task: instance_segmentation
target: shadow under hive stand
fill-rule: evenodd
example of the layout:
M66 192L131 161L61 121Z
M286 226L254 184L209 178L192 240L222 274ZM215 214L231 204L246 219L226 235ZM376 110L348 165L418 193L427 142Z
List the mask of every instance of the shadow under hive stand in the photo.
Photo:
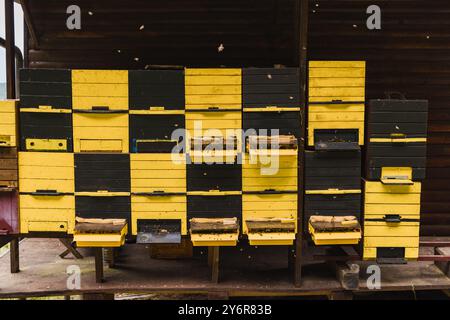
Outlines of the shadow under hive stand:
M425 177L428 105L426 100L401 100L387 99L385 100L371 100L369 105L365 184L364 251L363 258L367 260L377 260L378 262L403 263L407 260L414 260L418 258L419 248L421 182Z
M315 151L305 151L305 182L304 217L305 231L309 232L315 245L334 245L357 244L361 238L361 228L360 224L361 210L361 157L360 148L364 143L365 76L365 61L309 61L308 140L308 147Z

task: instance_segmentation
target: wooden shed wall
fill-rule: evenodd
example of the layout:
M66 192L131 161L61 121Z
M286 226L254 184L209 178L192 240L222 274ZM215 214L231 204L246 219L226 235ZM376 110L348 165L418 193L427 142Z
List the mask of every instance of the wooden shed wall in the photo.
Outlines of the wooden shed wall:
M191 66L213 66L272 65L276 62L291 65L294 60L293 52L295 0L287 0L133 0L129 1L113 0L55 0L41 1L23 0L29 9L37 34L40 39L38 49L30 48L30 67L108 68L139 69L143 68L148 64ZM71 5L78 5L82 11L81 30L69 31L66 27L66 8ZM223 50L218 50L222 44Z
M295 0L151 0L120 1L116 0L57 0L41 1L23 0L29 11L40 41L37 48L30 42L29 53L30 68L107 68L140 69L150 64L169 64L192 66L263 66L277 64L294 65L297 60L294 49L297 30L294 22ZM408 98L428 99L430 103L428 161L427 179L424 183L422 201L423 224L422 235L450 235L450 3L446 0L311 0L309 11L309 60L367 60L367 99L384 97L386 91L400 91ZM67 5L78 4L82 10L82 30L69 32L65 26ZM374 3L382 8L382 30L369 31L366 27L366 8ZM217 52L221 43L224 51Z

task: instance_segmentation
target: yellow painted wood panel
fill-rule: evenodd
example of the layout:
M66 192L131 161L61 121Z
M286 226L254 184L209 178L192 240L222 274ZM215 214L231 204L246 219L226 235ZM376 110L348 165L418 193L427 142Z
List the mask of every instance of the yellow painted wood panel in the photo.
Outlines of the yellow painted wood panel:
M128 122L129 122L127 114L95 114L73 113L73 126L76 127L128 127Z
M356 96L336 97L324 97L316 96L312 96L308 99L310 103L315 102L330 102L334 100L341 100L344 102L357 102L364 101L366 97L362 96Z
M220 107L220 105L230 105L240 104L242 101L242 96L239 94L197 94L189 95L187 93L185 98L186 104L186 109L188 110L194 108L193 106L198 105L209 105L212 107Z
M197 131L203 135L214 136L224 136L224 137L237 135L235 134L241 132L235 129L241 129L242 125L240 120L196 120L192 121L186 121L186 129L190 131L191 138ZM224 131L228 129L228 131Z
M358 99L363 101L365 96L365 87L334 87L332 88L326 87L324 88L309 88L309 97L330 97L340 99L346 101L345 97L360 97L363 99ZM324 100L328 102L328 99Z
M0 145L11 147L16 147L17 145L16 131L16 127L15 124L0 124ZM1 118L1 113L0 116Z
M199 86L199 85L190 86L186 85L185 88L185 96L198 95L241 95L242 90L240 85L203 85Z
M133 161L132 160L131 165L132 170L151 170L155 168L159 168L161 170L183 170L183 167L185 167L185 163L178 163L170 161ZM184 156L181 161L185 160Z
M19 165L19 179L51 179L70 180L74 180L74 167L55 167L57 166L47 167L39 166Z
M27 233L33 231L38 232L66 232L72 235L75 223L75 209L44 209L20 209L20 233ZM62 224L63 228L60 227Z
M330 77L339 78L365 78L365 68L361 68L329 67L317 67L311 68L310 66L309 71L309 78L332 78Z
M128 110L129 106L129 101L128 97L99 97L95 96L91 97L81 96L72 96L72 106L74 110L89 110L93 107L109 107L110 110Z
M16 114L13 112L0 112L0 124L3 125L15 125L16 121Z
M157 168L159 169L149 170L139 170L131 169L131 179L185 179L186 177L186 170L183 168L178 168L170 170L168 170Z
M16 106L18 102L18 100L8 99L6 100L0 100L0 113L9 112L16 112Z
M334 61L330 60L328 61L309 61L309 68L365 68L367 62L363 61Z
M181 195L159 196L145 196L133 195L132 194L131 199L132 204L136 204L140 203L147 204L148 206L147 210L158 210L158 206L162 203L169 203L180 204L186 203L187 199L186 195Z
M72 70L72 84L79 83L117 83L128 84L128 70Z
M120 152L119 147L119 142L121 143L122 149L121 151L125 153L129 151L129 141L128 136L129 132L128 125L128 114L114 115L94 115L74 114L73 121L74 152L91 151L92 148L97 149L102 146L102 150L92 150L93 151L103 151ZM98 147L96 140L106 140L103 145Z
M277 178L278 177L297 177L298 175L298 169L297 167L294 167L290 168L279 168L276 173ZM262 176L261 168L260 167L252 168L248 168L246 167L242 169L242 176L247 178L260 177Z
M364 208L364 212L366 216L371 215L384 215L388 214L397 215L397 214L402 216L406 215L409 216L413 215L414 216L420 216L420 204L392 204L388 203L384 204L373 204L365 203Z
M308 107L309 114L316 113L320 113L324 112L328 113L333 112L331 113L352 112L364 112L365 108L364 104L322 104L318 105L310 104Z
M77 152L122 152L124 148L122 140L104 140L84 139L80 139L77 143Z
M28 223L28 231L31 232L66 232L68 231L68 227L67 222L63 221L54 222L52 221L31 221L29 222Z
M193 76L206 76L204 75L211 76L236 76L240 78L242 73L242 70L238 68L186 68L185 71L185 75L186 77Z
M182 202L172 202L168 201L166 202L152 202L152 204L146 203L137 202L132 202L132 211L139 212L186 212L187 208L186 201ZM135 197L139 197L137 196L132 196Z
M16 134L16 129L14 125L8 124L0 124L0 134L5 135L9 135L11 136Z
M297 187L297 181L298 181L297 177L288 177L268 176L264 176L260 177L253 177L249 178L243 177L242 181L244 190L246 186L260 186L266 188L274 187L279 186L292 186Z
M323 112L317 113L314 112L309 114L309 121L325 121L329 122L334 121L360 121L364 122L364 112L348 112L342 113L344 112L334 113L327 113Z
M407 193L409 194L413 193L416 194L420 194L421 192L421 184L420 182L416 182L415 181L413 185L387 185L380 183L382 182L374 181L365 181L365 192L368 193L398 193L403 194Z
M375 248L366 247L364 248L363 259L367 260L368 259L376 259L377 257L376 258L377 249ZM417 259L418 257L419 252L419 248L415 247L417 248L405 248L405 258L408 259Z
M74 153L60 153L38 152L19 152L19 166L32 166L55 167L69 167L74 168Z
M176 179L134 179L133 184L134 187L139 188L156 188L156 190L161 190L157 188L176 187L185 187L186 183L187 182L183 179L178 180Z
M313 88L318 88L323 87L321 88L346 87L365 87L365 77L357 78L353 77L349 78L343 77L330 77L328 78L324 77L319 78L310 78L308 84L310 89Z
M365 193L365 203L372 204L420 204L420 194L401 194L375 193Z
M217 86L226 86L230 85L231 86L236 85L241 86L242 80L240 76L185 76L185 86L206 86L210 85Z
M186 116L186 121L198 120L202 120L206 121L213 120L221 121L226 120L241 120L242 116L241 112L237 111L228 111L230 112L225 111L221 112L222 111L216 112L204 112L198 111L200 112L187 112L185 118Z
M71 195L57 196L42 196L24 195L20 195L20 208L23 209L75 209L75 197Z
M133 234L137 234L137 219L181 219L182 234L187 235L187 220L186 216L187 208L187 197L184 195L179 195L175 196L131 196L132 216L132 226Z
M413 237L388 237L382 236L374 237L364 236L364 247L394 247L417 248L419 245L419 236Z
M21 222L34 221L69 221L74 220L75 216L75 209L47 208L24 208L20 210L20 218Z
M291 185L276 185L270 184L272 185L247 185L243 186L243 191L252 192L266 191L266 190L270 189L274 189L277 191L297 191L297 186Z
M114 83L110 84L94 83L74 83L72 86L72 95L75 97L128 97L128 90L129 92L128 84L120 84Z
M419 223L411 223L407 224L407 222L403 222L396 224L392 223L376 222L367 222L367 220L364 224L364 236L369 237L419 237Z
M74 180L69 180L55 179L51 180L47 179L33 179L19 178L19 188L20 192L35 192L38 190L56 190L57 192L70 193L74 193ZM19 171L20 173L20 168Z

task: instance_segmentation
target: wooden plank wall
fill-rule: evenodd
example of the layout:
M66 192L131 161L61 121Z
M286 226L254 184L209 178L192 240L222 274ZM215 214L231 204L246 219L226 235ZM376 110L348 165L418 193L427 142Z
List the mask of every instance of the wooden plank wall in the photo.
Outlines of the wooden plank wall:
M428 99L430 111L429 116L429 138L427 168L427 178L423 185L422 200L422 211L423 223L421 231L422 235L450 236L450 230L450 12L450 2L445 0L420 1L398 0L321 0L310 2L309 47L309 59L367 60L367 99L384 98L387 91L398 91L412 99ZM369 31L366 26L366 8L373 4L379 5L382 12L382 30Z
M142 0L58 0L36 1L24 0L29 6L39 41L39 47L29 49L30 67L93 68L141 69L148 65L170 65L207 67L224 65L231 67L258 65L272 66L275 62L290 65L294 60L293 50L295 26L294 21L295 0ZM69 31L66 27L66 8L70 5L78 5L82 10L81 30ZM218 50L222 43L223 50Z
M141 69L150 64L166 64L186 66L269 66L276 64L295 65L297 58L294 51L295 45L294 0L154 0L150 1L140 0L59 0L37 1L24 0L29 6L40 42L38 48L30 46L29 52L30 68L102 68ZM450 89L450 2L445 0L310 0L309 59L367 60L367 99L384 97L385 91L400 91L410 98L424 98L430 101L428 164L428 177L424 184L422 201L423 222L422 235L450 235ZM82 8L82 30L73 32L66 29L66 7L76 3ZM382 30L371 31L366 28L366 8L373 3L382 8ZM219 53L217 49L222 42L224 50Z

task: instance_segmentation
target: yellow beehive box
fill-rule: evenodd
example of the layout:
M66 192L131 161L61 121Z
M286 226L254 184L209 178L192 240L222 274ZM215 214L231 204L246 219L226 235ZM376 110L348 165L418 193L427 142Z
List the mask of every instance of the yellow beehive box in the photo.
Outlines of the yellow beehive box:
M251 245L292 245L297 231L298 196L297 193L259 193L252 194L243 194L242 203L243 234L247 235Z
M74 111L73 116L73 128L74 152L118 152L127 153L129 150L129 130L128 126L129 120L127 113L81 113Z
M240 110L242 107L242 73L241 69L188 69L185 69L185 94L186 110Z
M309 64L309 93L308 116L308 146L313 146L317 142L315 136L318 130L337 130L341 131L350 130L357 130L356 142L360 145L364 145L365 93L365 77L366 67L364 61L311 61Z
M187 235L187 199L185 194L169 194L163 195L151 194L145 195L133 194L131 198L132 235L136 235L138 232L138 220L180 220L181 224L181 235Z
M72 153L27 152L19 152L19 185L20 199L19 204L21 233L38 232L61 232L72 234L75 222L74 177L74 158Z
M131 184L131 192L134 193L186 193L186 159L185 155L179 154L130 154Z
M421 182L415 182L409 185L386 185L381 182L365 181L365 204L364 239L364 259L369 260L391 257L406 259L417 259L418 255L420 220L420 212Z
M298 159L297 155L293 155L281 156L279 155L263 157L259 156L252 157L247 154L243 155L242 174L242 187L244 192L267 191L297 191L298 187Z
M72 70L72 106L74 110L90 110L96 107L104 107L110 110L128 110L128 71L122 70Z
M0 147L17 147L17 129L16 120L17 100L0 100Z

